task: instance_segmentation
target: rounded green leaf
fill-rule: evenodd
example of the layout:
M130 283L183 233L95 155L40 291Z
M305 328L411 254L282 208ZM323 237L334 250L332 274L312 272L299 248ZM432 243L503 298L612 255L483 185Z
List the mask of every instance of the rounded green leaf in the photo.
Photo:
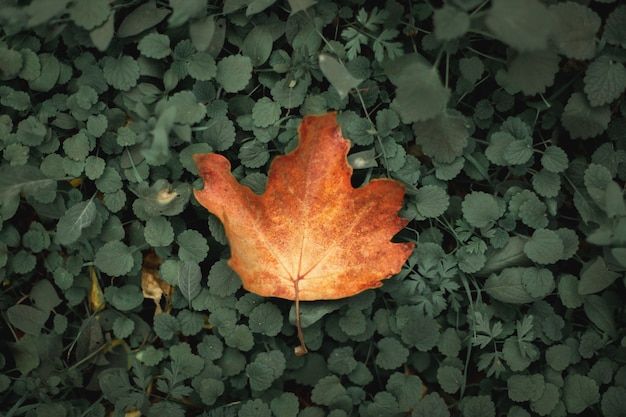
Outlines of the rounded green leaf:
M143 37L138 43L137 47L141 54L149 58L158 59L162 59L170 55L172 51L170 45L170 38L166 35L153 32Z
M524 246L524 251L529 258L533 261L540 264L551 264L555 263L563 257L564 245L558 234L554 231L546 229L537 229L529 239Z
M463 216L471 226L481 228L493 225L502 215L505 212L493 195L483 192L472 192L466 195L462 205Z
M611 118L611 110L608 105L592 107L582 92L574 92L569 99L562 114L561 119L563 125L573 138L587 139L598 135L606 130Z
M423 220L429 218L434 218L443 214L449 206L449 197L445 189L434 185L427 185L418 189L415 194L413 199L417 213L416 218L418 220Z
M118 58L108 56L102 59L104 77L108 84L117 89L124 91L126 91L135 86L140 76L140 70L139 65L136 60L129 56L122 56Z
M217 65L216 79L226 92L233 93L243 90L251 79L253 67L249 57L241 55L230 55L221 59Z
M564 382L562 399L569 413L578 414L585 410L588 407L597 403L600 399L599 388L596 382L592 379L583 375L573 374L567 376Z
M621 95L626 88L626 69L623 64L612 59L606 55L601 55L587 67L583 81L585 85L584 90L591 106L596 107L611 103Z
M127 245L120 241L111 241L103 245L96 253L94 261L95 266L105 273L111 276L122 276L129 272L134 267L134 261L131 250Z

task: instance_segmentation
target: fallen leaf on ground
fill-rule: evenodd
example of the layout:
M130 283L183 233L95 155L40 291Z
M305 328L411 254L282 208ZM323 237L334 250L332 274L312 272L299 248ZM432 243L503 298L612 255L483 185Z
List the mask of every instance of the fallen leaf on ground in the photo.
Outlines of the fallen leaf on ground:
M300 141L298 147L289 154L276 157L270 167L265 194L258 195L239 183L231 173L231 165L225 157L217 154L195 154L194 158L205 188L193 191L197 200L223 222L231 250L231 258L228 263L241 277L244 288L259 295L283 298L296 301L296 320L301 343L299 354L306 353L299 323L299 301L339 299L382 285L381 281L399 272L413 250L413 242L395 243L390 239L409 222L396 214L403 204L404 185L392 179L376 179L357 189L351 186L352 169L346 159L351 143L343 138L334 112L323 115L304 117L299 129Z

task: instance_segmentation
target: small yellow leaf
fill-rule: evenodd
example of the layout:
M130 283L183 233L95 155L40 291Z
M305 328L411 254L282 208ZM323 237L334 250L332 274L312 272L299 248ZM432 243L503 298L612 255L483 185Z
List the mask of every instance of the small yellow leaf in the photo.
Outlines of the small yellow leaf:
M155 316L164 311L160 304L163 296L165 296L167 305L169 307L169 301L174 289L174 288L160 278L158 270L159 265L164 261L154 253L150 252L144 256L142 271L142 283L141 285L144 298L152 299L156 305Z
M105 304L105 301L103 293L99 283L97 274L94 267L90 266L89 271L90 269L91 288L88 297L89 305L92 312L97 312L104 308Z

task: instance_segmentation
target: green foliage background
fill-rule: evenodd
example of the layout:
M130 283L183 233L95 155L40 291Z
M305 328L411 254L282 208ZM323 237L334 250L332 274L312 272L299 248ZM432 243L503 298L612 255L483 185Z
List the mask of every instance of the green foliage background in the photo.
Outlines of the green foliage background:
M432 416L507 417L589 415L626 416L626 314L623 301L626 265L626 103L626 5L623 1L453 0L427 2L390 0L375 7L362 0L226 0L113 1L105 0L7 0L0 2L0 311L0 412L6 416L187 415L257 417ZM221 224L195 201L190 190L201 185L191 155L219 151L231 160L235 176L256 192L263 192L271 157L294 149L301 116L336 110L345 136L354 143L350 157L356 186L376 177L392 177L407 185L406 205L400 214L412 221L397 238L417 243L404 270L379 289L341 300L304 303L301 317L310 354L297 358L293 303L245 293L237 276L227 265L228 245ZM150 287L157 304L145 292L151 279L162 287Z

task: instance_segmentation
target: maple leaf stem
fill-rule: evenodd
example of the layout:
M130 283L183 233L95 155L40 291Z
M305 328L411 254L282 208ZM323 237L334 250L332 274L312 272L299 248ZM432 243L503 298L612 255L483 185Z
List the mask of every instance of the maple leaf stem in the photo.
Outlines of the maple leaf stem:
M297 346L294 350L296 356L302 356L308 353L304 340L300 319L300 309L299 290L298 285L300 278L299 278L294 282L295 298L295 318L297 330L298 337L300 342L300 346Z

